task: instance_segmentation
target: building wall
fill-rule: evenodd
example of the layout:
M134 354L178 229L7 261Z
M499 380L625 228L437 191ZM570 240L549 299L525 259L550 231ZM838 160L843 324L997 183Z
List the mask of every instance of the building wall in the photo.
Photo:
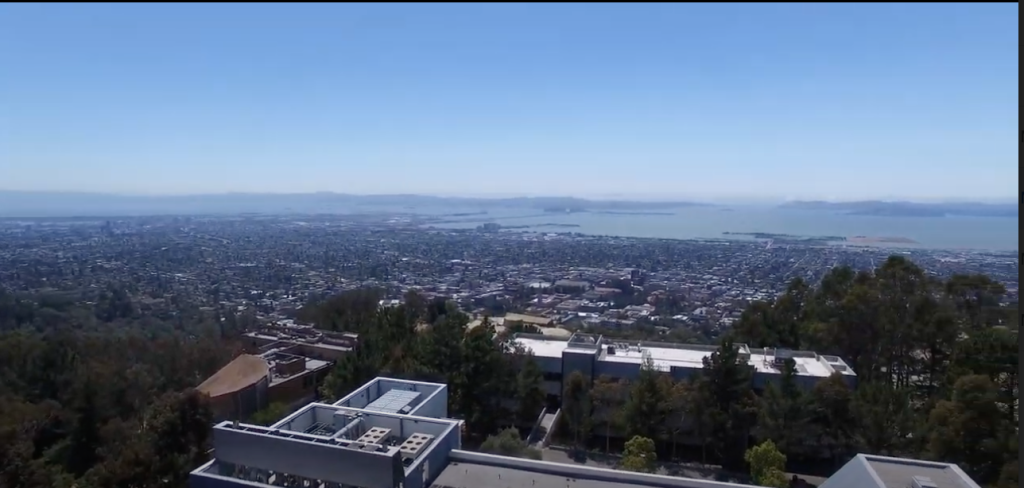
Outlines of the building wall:
M268 378L264 378L259 381L238 391L211 398L211 407L215 421L246 419L256 412L268 406Z
M639 372L639 365L631 363L624 363L609 361L597 361L595 374L595 378L602 376L608 376L614 379L624 379L631 380L637 377Z
M753 385L755 389L762 390L770 383L774 384L778 386L781 380L781 375L777 373L773 373L755 372L753 379ZM798 387L806 391L813 389L816 384L825 378L810 376L801 376L799 375L795 377L795 382Z
M546 357L534 356L534 359L541 371L545 373L562 373L562 358Z
M447 387L442 387L431 394L409 413L416 416L443 419L448 417L448 396Z
M461 425L457 425L438 437L437 445L414 463L407 474L402 488L427 488L447 466L450 452L461 448Z
M573 371L578 371L582 373L585 378L594 379L596 356L597 351L589 350L567 350L563 351L562 364L562 375L563 386Z
M316 372L310 371L305 373L292 377L269 387L269 403L281 403L286 405L290 405L304 400L303 404L312 401L315 397L318 384Z
M401 470L401 460L397 452L391 454L359 451L328 445L321 445L294 439L218 427L213 430L217 461L259 467L263 469L315 479L328 480L368 488L395 488L400 480L396 479L395 464Z

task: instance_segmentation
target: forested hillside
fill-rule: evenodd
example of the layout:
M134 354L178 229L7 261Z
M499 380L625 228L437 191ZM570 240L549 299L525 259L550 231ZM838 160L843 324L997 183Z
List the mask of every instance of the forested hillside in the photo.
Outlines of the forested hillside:
M188 471L206 458L211 419L205 400L191 388L231 359L239 349L231 338L236 332L219 327L215 316L181 303L175 317L160 318L141 314L122 291L113 288L94 297L62 293L13 294L0 292L0 488L43 488L76 486L80 488L184 487Z

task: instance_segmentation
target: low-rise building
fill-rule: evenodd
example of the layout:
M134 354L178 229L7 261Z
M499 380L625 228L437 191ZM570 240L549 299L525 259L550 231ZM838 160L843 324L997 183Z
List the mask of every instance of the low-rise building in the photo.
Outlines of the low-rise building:
M209 395L214 418L218 420L235 420L246 419L273 403L279 403L291 409L317 399L317 389L329 372L332 362L293 354L288 349L295 349L294 344L282 349L273 349L258 355L243 354L233 360L197 387L199 391Z
M532 353L544 375L546 393L560 398L564 380L575 370L592 379L605 375L615 379L631 379L637 376L644 361L649 359L655 368L679 380L690 378L702 369L704 359L710 356L717 348L713 346L642 341L629 343L606 338L602 336L577 332L567 339L554 338L546 335L528 334L517 334L514 340ZM852 388L856 385L856 374L842 359L835 356L819 355L811 351L796 351L777 349L752 349L743 344L735 344L739 351L740 360L748 364L753 372L753 387L758 390L780 377L782 362L792 358L796 367L796 382L803 388L810 389L819 381L837 373L841 375Z

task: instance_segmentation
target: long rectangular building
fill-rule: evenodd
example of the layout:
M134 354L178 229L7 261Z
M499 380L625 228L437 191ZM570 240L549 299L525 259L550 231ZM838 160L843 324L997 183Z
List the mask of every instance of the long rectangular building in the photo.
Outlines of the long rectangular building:
M531 352L544 374L546 391L549 395L560 396L565 378L575 370L593 379L606 375L615 379L633 379L637 376L644 361L649 359L655 368L679 380L690 378L702 369L704 359L709 357L718 348L713 346L642 341L638 342L615 341L602 336L577 332L567 339L535 334L517 334L514 339L519 345ZM752 369L754 389L760 389L781 377L781 366L786 359L793 359L796 369L796 379L799 386L810 389L819 381L835 374L840 374L851 388L856 385L856 374L840 357L819 355L814 352L776 349L752 349L743 344L736 344L740 358Z

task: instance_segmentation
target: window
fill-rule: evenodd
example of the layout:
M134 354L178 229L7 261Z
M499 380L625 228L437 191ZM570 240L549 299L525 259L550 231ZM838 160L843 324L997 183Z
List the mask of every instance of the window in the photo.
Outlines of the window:
M562 373L549 373L545 372L542 376L543 376L543 380L548 381L561 382L563 377Z

